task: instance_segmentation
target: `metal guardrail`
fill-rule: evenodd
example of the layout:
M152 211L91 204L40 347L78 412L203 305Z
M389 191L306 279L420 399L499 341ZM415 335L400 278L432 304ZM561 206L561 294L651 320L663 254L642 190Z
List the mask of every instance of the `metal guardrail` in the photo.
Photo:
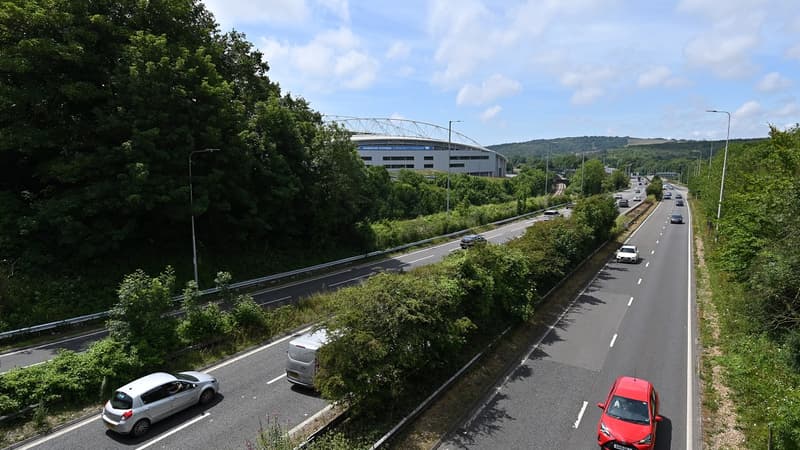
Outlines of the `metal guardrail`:
M429 243L439 239L454 237L470 231L470 229L464 229L458 231L421 240L416 242L405 244L388 249L375 251L334 261L258 278L230 284L228 288L233 290L245 288L290 277L333 267L377 256L389 254L412 247ZM0 332L0 340L22 335L31 334L61 327L70 326L108 317L110 314L110 310L76 317L4 332ZM535 215L546 210L541 209L535 211L485 224L494 226L503 224ZM220 288L212 288L205 290L199 291L200 297L220 292ZM172 298L176 303L182 300L183 295ZM556 205L552 208L564 207L566 203Z

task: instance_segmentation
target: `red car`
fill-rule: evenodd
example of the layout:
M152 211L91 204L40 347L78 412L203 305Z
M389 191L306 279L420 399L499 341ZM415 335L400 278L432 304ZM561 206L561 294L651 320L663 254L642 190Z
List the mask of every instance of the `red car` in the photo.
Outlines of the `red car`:
M643 379L621 376L614 383L605 402L596 405L603 410L597 429L598 444L602 449L625 450L651 450L655 448L657 423L662 421L663 417L658 414L659 399L656 391L651 383Z

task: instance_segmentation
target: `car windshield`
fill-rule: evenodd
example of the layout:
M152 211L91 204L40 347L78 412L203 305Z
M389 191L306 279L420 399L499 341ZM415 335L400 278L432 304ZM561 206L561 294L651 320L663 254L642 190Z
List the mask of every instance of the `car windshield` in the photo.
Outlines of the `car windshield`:
M676 220L682 220L682 216L678 214L674 215L671 217Z
M132 398L124 392L116 391L110 401L111 405L115 409L132 409Z
M648 403L645 401L636 400L620 396L614 396L611 401L605 413L609 416L622 420L639 424L650 424Z
M195 383L199 381L196 377L183 373L178 373L173 375L179 379Z
M620 250L621 252L626 253L635 253L635 248L631 247L622 247Z

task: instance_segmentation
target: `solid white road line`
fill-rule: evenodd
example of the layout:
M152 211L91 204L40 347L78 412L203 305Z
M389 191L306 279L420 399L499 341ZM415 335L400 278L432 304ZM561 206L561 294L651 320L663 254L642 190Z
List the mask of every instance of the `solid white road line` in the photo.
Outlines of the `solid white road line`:
M56 345L67 342L106 332L108 330L99 330L94 332L77 336L76 336L53 342L49 342L45 344L31 348L23 349L7 353L0 354L0 358L10 356L16 355L21 353L25 353L34 350L42 349L49 346Z
M165 434L160 436L144 445L137 448L136 450L142 450L162 440L195 423L209 416L210 414L208 411L190 421L185 423L171 431Z
M407 264L413 264L420 261L430 258L434 257L435 255L432 254L412 261L407 262Z
M634 297L630 297L629 301L627 305L627 306L631 306L632 303L634 299Z
M294 335L290 335L285 337L264 346L257 348L237 357L231 359L221 363L204 371L206 372L212 372L221 368L248 357L263 350L271 347L290 339L294 337ZM298 334L301 334L311 330L313 326L298 331Z
M268 385L273 383L285 377L286 377L286 373L284 373L279 376L267 382Z
M281 298L264 302L258 304L262 306L287 300L293 297L291 296L286 296Z
M688 215L689 231L687 262L687 366L686 381L687 385L686 396L686 443L685 448L692 448L693 444L693 411L693 365L693 339L692 334L693 328L692 321L693 315L692 311L693 261L692 248L693 234L690 210Z
M357 277L353 278L343 281L327 285L329 286L327 287L333 287L358 280L364 277L359 276L361 277Z
M588 403L587 401L583 401L583 403L579 413L577 419L573 425L573 428L577 429L578 428L587 407Z
M100 419L100 414L98 414L81 422L75 424L57 432L51 435L49 435L40 440L37 440L31 443L19 448L19 450L26 450L40 445L46 442L61 436L83 426L93 422Z
M619 335L615 333L613 336L609 347L612 348L614 348L613 347L618 336Z

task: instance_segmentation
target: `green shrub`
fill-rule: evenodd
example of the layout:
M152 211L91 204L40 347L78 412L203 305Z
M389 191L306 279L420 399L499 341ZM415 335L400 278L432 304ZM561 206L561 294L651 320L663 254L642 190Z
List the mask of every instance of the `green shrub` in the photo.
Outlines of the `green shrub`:
M250 295L244 295L238 297L231 312L232 320L235 330L246 335L257 335L267 336L271 335L271 329L268 316L262 307L256 303Z
M233 323L233 319L229 313L221 311L217 304L212 303L200 308L195 308L187 312L185 318L178 323L177 330L178 335L186 344L206 343L218 341L232 334L234 328Z

